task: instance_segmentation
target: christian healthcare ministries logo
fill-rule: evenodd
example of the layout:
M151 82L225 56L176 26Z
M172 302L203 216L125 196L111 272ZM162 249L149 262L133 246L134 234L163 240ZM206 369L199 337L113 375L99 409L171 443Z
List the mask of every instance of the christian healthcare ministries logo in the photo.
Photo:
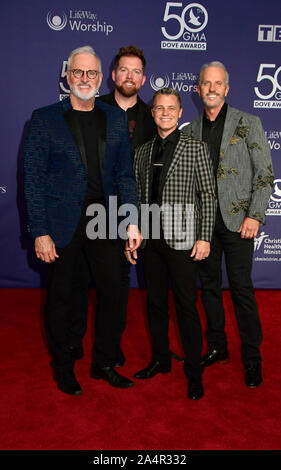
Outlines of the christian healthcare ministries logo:
M281 66L274 64L260 64L260 65L256 80L259 85L254 88L255 93L259 100L254 100L254 108L274 109L281 108Z
M262 231L259 236L255 238L254 243L254 250L257 255L254 259L255 261L260 262L268 261L273 262L281 262L281 238L270 238L270 235Z
M270 199L266 213L266 215L276 216L280 216L281 214L281 179L276 179L274 182L273 190Z
M46 19L48 25L52 30L57 31L62 31L66 27L70 28L72 31L89 32L99 32L104 33L107 37L113 30L113 25L109 24L105 21L101 21L96 13L88 10L70 10L68 15L62 11L58 12L54 10L50 10L47 14Z
M185 49L190 50L206 50L207 46L206 37L203 31L208 22L208 13L204 6L198 3L190 3L183 8L183 3L167 2L166 5L163 20L167 25L161 27L162 34L166 39L161 41L161 49L170 49L181 50Z

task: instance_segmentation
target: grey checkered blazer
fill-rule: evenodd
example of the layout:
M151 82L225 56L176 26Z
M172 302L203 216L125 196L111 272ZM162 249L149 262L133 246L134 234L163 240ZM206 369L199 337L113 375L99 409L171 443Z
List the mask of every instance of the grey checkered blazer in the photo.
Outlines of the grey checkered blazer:
M217 176L218 199L222 216L226 227L231 231L237 231L246 216L258 220L261 224L265 224L265 212L272 191L273 181L273 171L270 150L260 119L256 116L239 110L228 105L220 150L220 155ZM202 138L202 128L203 116L201 115L191 122L183 131L186 135L199 140Z
M191 249L196 240L211 241L213 231L216 209L216 202L213 173L211 168L207 145L201 141L188 137L180 131L180 137L174 152L172 160L165 179L162 196L162 207L166 205L175 208L176 221L165 217L165 213L161 212L161 217L165 240L172 249ZM143 205L149 204L151 160L153 147L156 137L136 149L135 156L135 172L138 189L138 198L140 214L143 210ZM186 236L184 240L178 240L174 228L175 223L182 224L183 232L186 231Z

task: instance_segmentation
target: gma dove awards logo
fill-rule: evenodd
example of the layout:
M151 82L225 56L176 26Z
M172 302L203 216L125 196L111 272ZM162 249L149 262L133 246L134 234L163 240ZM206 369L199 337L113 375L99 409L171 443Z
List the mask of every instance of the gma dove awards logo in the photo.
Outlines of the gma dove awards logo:
M183 8L183 4L181 3L167 2L166 5L163 18L165 25L161 27L161 32L165 39L161 41L161 49L186 50L193 50L202 51L207 49L206 37L203 31L207 25L208 21L208 13L205 7L198 3L190 3Z
M281 214L281 179L275 179L272 194L269 201L268 208L267 207L266 215L271 216L280 216Z
M255 94L258 99L254 99L254 108L273 109L281 109L281 65L275 64L264 63L260 64L256 80L258 85L254 87Z

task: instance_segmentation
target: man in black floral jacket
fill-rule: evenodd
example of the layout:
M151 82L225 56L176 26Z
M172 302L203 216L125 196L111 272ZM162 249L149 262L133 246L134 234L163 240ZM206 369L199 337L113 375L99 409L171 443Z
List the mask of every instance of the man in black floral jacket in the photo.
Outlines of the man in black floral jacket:
M225 316L221 288L222 277L221 270L222 256L224 252L229 284L242 343L242 358L245 368L245 384L250 387L256 387L262 383L260 345L262 340L262 331L251 278L252 261L254 248L254 239L257 235L260 226L265 224L265 211L271 194L273 183L273 174L270 150L259 118L234 108L224 102L229 90L229 77L225 66L219 62L212 62L201 67L197 91L203 102L205 112L193 121L183 130L190 136L205 141L208 145L215 175L218 206L214 233L209 257L200 263L199 272L202 285L202 297L207 319L207 337L210 349L203 357L201 364L206 367L218 362L227 362L229 357L225 332Z

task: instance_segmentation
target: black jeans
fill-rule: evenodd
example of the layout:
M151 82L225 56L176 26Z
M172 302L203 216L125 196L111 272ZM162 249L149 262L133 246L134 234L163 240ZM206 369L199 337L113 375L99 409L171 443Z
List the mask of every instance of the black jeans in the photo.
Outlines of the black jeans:
M116 360L116 347L120 345L122 332L119 324L123 322L120 311L122 284L122 264L124 256L124 241L103 239L89 240L86 235L86 226L89 218L85 216L86 207L84 209L80 221L72 241L64 248L56 248L60 258L50 265L48 284L48 289L45 312L45 320L47 337L53 357L52 365L56 368L62 370L68 370L73 368L73 360L69 349L70 343L72 319L71 312L73 299L72 295L76 272L79 267L81 255L85 256L95 281L97 298L97 306L95 326L95 338L93 352L93 359L99 367L111 366Z
M185 373L190 378L196 378L201 376L202 372L200 365L200 358L202 346L202 336L200 319L196 307L197 294L196 281L197 263L193 261L190 257L191 250L175 250L171 248L162 240L149 240L143 254L143 260L144 270L147 286L147 302L148 314L152 343L152 359L164 363L169 364L171 360L171 356L169 345L168 331L169 327L168 301L169 279L171 280L171 285L174 297L182 344L185 355Z
M261 357L259 349L262 339L262 331L251 276L254 241L253 239L242 239L239 232L231 232L226 228L219 210L218 210L212 242L210 256L199 264L199 275L202 285L202 299L207 319L207 339L210 346L225 349L227 346L227 341L225 333L225 315L221 288L222 280L222 256L224 252L229 285L239 330L242 342L242 360L245 365L252 362L261 362Z

